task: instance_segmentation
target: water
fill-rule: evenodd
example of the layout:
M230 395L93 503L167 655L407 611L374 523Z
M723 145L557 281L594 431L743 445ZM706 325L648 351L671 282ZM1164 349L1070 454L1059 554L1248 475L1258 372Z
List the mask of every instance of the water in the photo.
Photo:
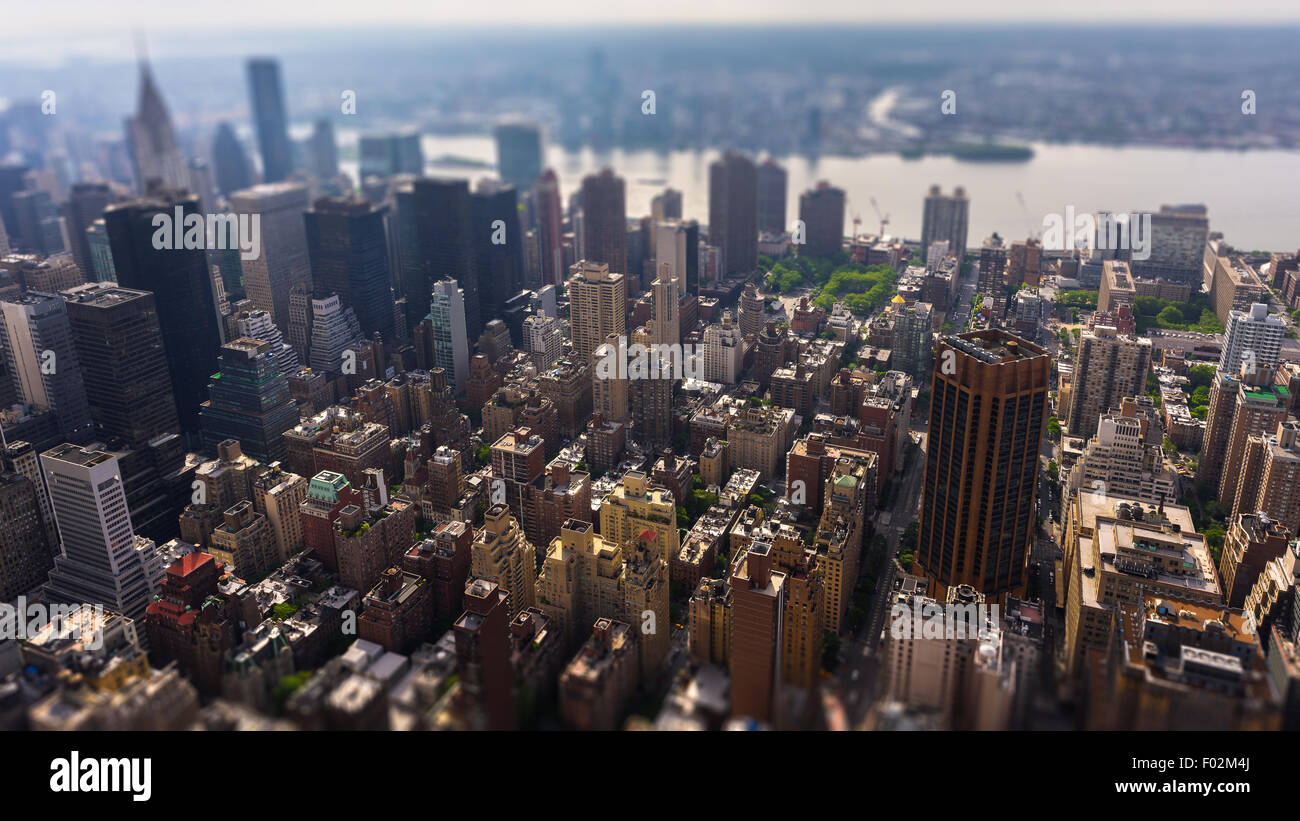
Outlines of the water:
M1300 152L1259 150L1246 152L1190 149L1035 144L1035 158L1021 163L960 162L950 157L902 158L895 154L860 157L777 157L789 173L788 220L797 219L799 194L824 178L847 191L846 235L855 214L861 218L860 231L874 233L881 227L870 198L888 218L887 234L919 240L924 196L931 184L940 184L946 192L963 185L971 201L969 242L974 247L994 231L1013 241L1041 231L1044 216L1073 206L1076 212L1105 210L1124 212L1158 208L1162 204L1204 203L1208 208L1211 231L1222 231L1230 245L1243 250L1296 251L1300 240ZM683 191L684 216L708 222L708 167L719 151L614 151L599 155L588 149L573 154L553 145L547 149L547 163L559 174L564 201L580 186L582 177L610 165L626 180L628 216L649 215L651 198L667 186ZM447 155L495 163L495 144L490 136L428 136L423 141L426 158ZM429 174L477 179L493 172L429 163ZM355 143L355 134L339 134L344 146ZM356 161L343 163L344 170L356 177Z

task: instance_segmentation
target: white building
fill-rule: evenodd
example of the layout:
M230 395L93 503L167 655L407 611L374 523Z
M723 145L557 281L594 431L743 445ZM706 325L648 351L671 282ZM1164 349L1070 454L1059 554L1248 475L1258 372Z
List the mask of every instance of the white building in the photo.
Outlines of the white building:
M463 291L454 279L444 279L435 283L432 294L430 313L433 329L434 356L438 366L444 368L449 384L454 384L456 394L463 392L469 369L469 353Z
M312 315L310 353L310 365L314 371L327 374L340 374L342 368L344 351L350 346L363 339L360 326L351 308L344 308L336 293L325 298L312 300Z
M1219 367L1220 371L1233 375L1237 374L1243 362L1249 364L1252 360L1257 368L1273 369L1279 364L1281 341L1285 333L1285 324L1277 317L1269 314L1268 306L1263 303L1253 303L1249 312L1230 311Z
M260 340L269 343L282 373L287 375L296 371L300 363L296 351L284 341L283 337L269 313L260 309L242 313L236 320L239 336Z
M549 368L557 362L562 355L565 336L560 321L544 312L540 312L525 318L523 325L523 333L530 356L539 371Z
M1082 456L1070 471L1069 489L1082 493L1095 492L1140 500L1151 504L1172 503L1179 499L1177 474L1165 467L1160 446L1144 442L1141 419L1114 413L1100 416L1096 436L1089 441Z
M743 368L744 342L739 326L733 321L731 311L723 311L721 324L708 325L704 335L704 377L706 381L735 385Z

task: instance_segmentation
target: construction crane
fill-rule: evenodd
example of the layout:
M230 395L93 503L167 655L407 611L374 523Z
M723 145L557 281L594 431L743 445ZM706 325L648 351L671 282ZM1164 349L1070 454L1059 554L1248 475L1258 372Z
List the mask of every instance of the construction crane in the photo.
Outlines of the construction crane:
M883 239L885 235L885 227L889 224L890 220L889 215L882 215L880 210L874 197L869 199L876 214L880 221L880 235Z
M1027 230L1027 239L1037 239L1038 235L1028 209L1021 192L1017 189L1016 194L1016 198L1021 208L1026 220Z

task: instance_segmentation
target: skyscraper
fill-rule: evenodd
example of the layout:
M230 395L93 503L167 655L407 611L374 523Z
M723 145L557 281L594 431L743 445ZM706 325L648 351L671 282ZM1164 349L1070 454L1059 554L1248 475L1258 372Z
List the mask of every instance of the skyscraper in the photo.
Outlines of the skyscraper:
M800 196L800 219L804 222L806 231L806 244L801 251L816 257L831 257L841 252L843 246L845 207L845 191L832 186L827 181L821 181L814 187Z
M308 146L308 154L310 159L312 172L323 182L328 182L339 175L338 155L334 129L330 119L320 119L315 122Z
M362 339L361 330L352 310L343 306L337 295L332 294L326 297L311 300L312 316L310 326L310 367L317 372L338 376L344 363L344 352L352 345Z
M536 125L523 122L498 124L495 133L499 173L502 180L520 190L528 190L542 173L542 153L540 132Z
M583 260L570 268L568 287L570 302L570 330L572 347L578 357L586 359L611 335L626 337L627 329L626 291L621 273L611 271L610 266Z
M352 308L366 337L378 332L387 343L396 342L394 303L391 286L392 277L384 221L388 206L375 206L363 197L319 198L305 216L307 242L310 260L314 293L318 299L336 293L342 305Z
M92 283L62 292L78 356L91 415L95 423L96 435L111 439L119 438L133 448L142 448L151 440L166 434L181 432L154 295L146 291L123 288L110 283Z
M1098 325L1090 331L1083 331L1078 342L1076 363L1066 424L1070 435L1087 438L1096 434L1100 416L1119 406L1124 397L1144 395L1146 389L1146 380L1151 364L1152 344L1149 338L1119 333L1114 327Z
M272 314L278 328L287 328L289 323L288 295L294 284L311 284L312 274L303 214L308 208L308 189L303 183L286 181L259 185L229 194L231 211L238 215L249 215L249 225L252 215L259 215L261 230L260 254L255 258L242 261L242 281L248 297L259 308Z
M924 202L921 248L929 249L932 243L948 240L950 252L960 256L965 253L967 246L969 203L964 188L958 186L950 197L943 195L939 186L934 184L929 190Z
M758 166L758 219L759 231L779 234L787 231L786 219L788 175L785 169L770 158Z
M627 227L624 180L607 167L598 174L588 176L584 178L581 190L583 238L583 258L588 262L605 264L612 273L623 275L628 271L627 237ZM630 287L624 279L625 288Z
M127 121L127 138L134 167L137 190L142 196L150 193L151 183L170 189L187 189L191 187L188 163L177 143L169 112L155 84L151 69L147 62L142 61L140 67L140 81L136 114Z
M518 203L514 186L484 178L471 195L472 219L472 245L479 289L480 310L483 317L501 317L502 305L523 288L523 236L520 225Z
M281 372L269 342L241 337L221 347L220 372L214 375L209 387L210 399L201 406L203 444L206 451L216 453L218 444L228 439L237 439L246 455L265 464L282 460L286 453L282 434L298 423L298 412L290 393L285 375Z
M1287 327L1278 317L1270 315L1268 305L1263 303L1253 303L1249 312L1233 310L1229 314L1223 347L1219 363L1219 370L1235 375L1244 364L1251 369L1272 371L1280 363L1280 347Z
M154 294L167 364L182 430L188 433L198 433L198 407L207 397L207 379L216 369L217 351L221 341L215 297L205 251L201 249L155 249L152 242L155 231L153 220L157 214L172 215L179 205L185 215L198 213L198 197L165 191L161 197L136 200L111 206L104 213L118 282L122 287L150 291Z
M1051 357L1042 349L1002 330L987 330L941 338L935 358L929 428L931 434L923 483L923 502L914 572L936 583L941 591L967 583L991 599L1023 591L1035 520L1035 499L1039 446L1045 422Z
M154 556L153 544L134 535L117 458L107 453L85 449L65 443L42 454L41 462L62 541L61 550L44 591L47 599L54 602L98 604L133 619L141 619L154 591L147 569Z
M732 715L770 723L774 717L781 660L782 616L785 606L787 574L773 569L772 544L761 540L752 543L746 551L732 566L730 585L732 596L732 636L730 662Z
M466 328L464 292L453 279L443 279L434 284L429 315L432 327L434 356L437 366L445 369L450 383L454 384L456 394L462 393L469 373L469 349Z
M548 168L537 181L532 195L536 211L539 251L539 264L542 284L562 284L564 277L563 220L563 209L558 179L554 171Z
M212 155L215 183L220 192L227 195L251 187L254 181L247 157L232 128L228 123L222 122L218 126L212 145Z
M274 183L286 179L293 169L291 146L289 140L287 125L288 120L278 61L268 58L252 58L247 63L247 68L253 114L263 166L263 182Z
M76 348L64 301L54 296L33 291L0 301L0 342L3 346L6 368L10 375L19 401L52 415L57 419L57 435L69 441L86 442L92 433L93 425Z
M43 520L39 496L44 490L23 475L6 471L0 466L0 517L4 522L4 527L0 528L0 601L12 601L21 595L38 588L45 580L53 564L51 546L48 541L48 531Z
M434 283L445 278L455 279L464 292L466 328L469 338L477 338L482 331L478 278L472 250L472 210L467 180L421 178L397 190L402 285L408 328L415 328L429 312L430 298Z
M728 151L723 157L710 165L709 182L709 243L721 248L727 273L749 274L757 268L758 222L758 172L752 160L740 153Z
M86 230L96 221L101 218L104 210L114 199L111 190L107 184L99 183L78 183L73 185L65 208L66 226L72 255L85 280L95 280L95 274L89 246L89 237Z

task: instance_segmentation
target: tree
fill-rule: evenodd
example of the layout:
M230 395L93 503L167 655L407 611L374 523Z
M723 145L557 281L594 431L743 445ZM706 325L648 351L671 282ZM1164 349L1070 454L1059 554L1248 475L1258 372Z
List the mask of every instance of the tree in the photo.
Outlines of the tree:
M834 672L839 663L839 656L841 644L839 635L833 631L829 630L825 630L823 636L822 667L829 672Z
M901 539L901 544L907 548L915 548L919 538L919 522L914 520L909 523L905 529Z
M1050 440L1057 441L1060 439L1062 432L1059 420L1054 416L1050 416L1047 425L1047 433Z
M1059 464L1054 460L1049 460L1047 468L1047 473L1050 479L1055 482L1059 477Z

